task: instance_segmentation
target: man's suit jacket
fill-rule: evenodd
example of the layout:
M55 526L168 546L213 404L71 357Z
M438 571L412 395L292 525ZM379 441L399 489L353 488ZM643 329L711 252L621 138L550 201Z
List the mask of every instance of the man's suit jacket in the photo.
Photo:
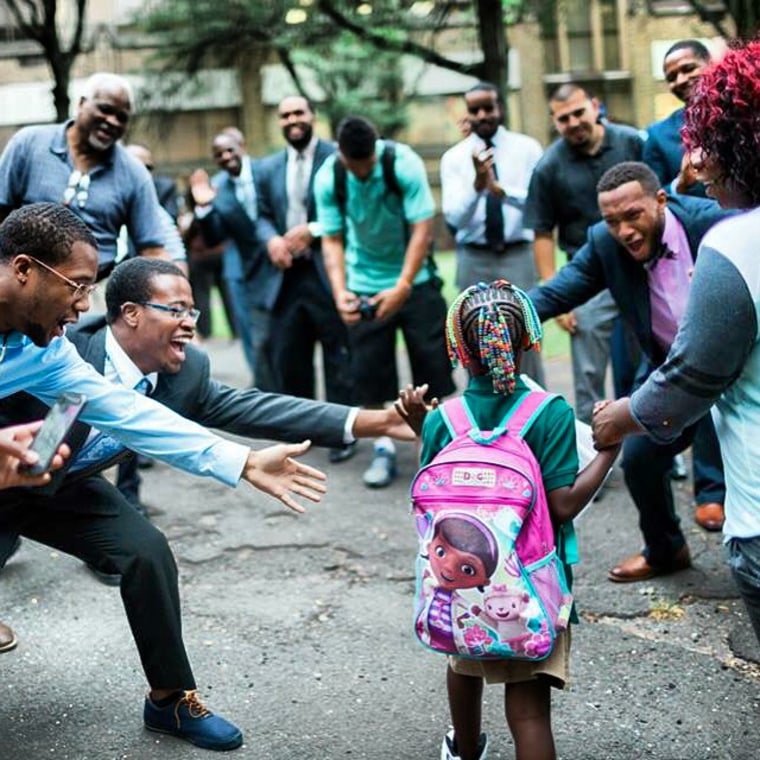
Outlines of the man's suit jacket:
M256 222L252 220L237 197L235 183L229 173L221 171L212 178L212 184L216 190L216 196L213 201L209 213L199 219L199 225L206 244L211 247L224 243L235 245L241 261L244 279L250 283L249 289L252 305L269 310L273 307L279 288L279 272L271 263L265 249L258 236ZM243 160L249 162L256 186L260 162L244 155Z
M288 199L286 183L287 161L287 150L284 149L259 161L257 168L256 180L259 217L257 223L258 237L265 246L271 238L287 233L287 219ZM314 177L326 158L336 151L335 144L321 140L317 141L307 196L307 221L316 221L316 206L313 191ZM319 275L328 293L332 292L322 258L320 241L316 238L311 247L313 260ZM278 268L277 292L279 292L286 271Z
M646 270L611 235L605 222L600 222L589 229L587 241L576 253L570 262L565 266L546 284L534 288L528 293L542 321L570 311L605 289L609 289L624 319L630 324L636 335L644 354L656 367L664 361L666 353L654 337L651 326L650 294ZM684 227L688 239L692 258L696 258L698 246L708 229L731 213L724 211L712 200L679 196L668 198L668 207Z
M335 447L343 445L345 425L349 407L260 391L256 389L239 390L225 385L211 378L208 355L189 344L186 348L186 360L177 374L159 373L157 385L151 394L152 398L185 417L206 426L239 436L293 442L309 439L317 446ZM105 364L105 345L106 325L104 316L89 317L67 333L82 357L103 374ZM0 426L38 419L46 414L47 408L42 402L24 392L0 400ZM103 469L123 458L123 454L92 469L68 473L68 469L86 440L90 429L88 425L77 421L67 439L73 452L65 467L55 473L52 483L43 488L50 493L56 492L64 480L71 481ZM76 504L77 511L90 512L88 503Z

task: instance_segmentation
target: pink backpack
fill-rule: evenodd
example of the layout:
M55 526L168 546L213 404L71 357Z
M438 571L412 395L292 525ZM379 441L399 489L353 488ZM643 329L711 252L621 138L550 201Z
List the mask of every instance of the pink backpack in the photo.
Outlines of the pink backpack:
M538 461L522 437L553 395L541 392L528 392L515 404L500 425L491 432L479 431L463 398L448 400L439 408L453 438L416 476L411 487L412 506L421 545L416 565L415 630L421 642L435 651L481 659L542 660L551 653L558 632L567 629L572 603L562 564L557 556L551 520Z

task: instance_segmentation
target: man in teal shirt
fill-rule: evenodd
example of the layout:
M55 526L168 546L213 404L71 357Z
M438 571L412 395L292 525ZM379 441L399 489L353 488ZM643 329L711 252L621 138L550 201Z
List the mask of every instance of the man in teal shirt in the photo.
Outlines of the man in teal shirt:
M358 403L373 408L395 399L399 386L395 356L397 330L403 333L415 385L428 382L431 395L441 397L454 392L444 335L446 307L430 253L434 204L422 159L405 145L380 140L374 126L361 117L347 117L337 128L338 153L326 160L314 179L314 192L323 241L322 252L337 308L349 331ZM395 478L395 452L390 438L376 440L374 458L363 479L368 487L385 487Z

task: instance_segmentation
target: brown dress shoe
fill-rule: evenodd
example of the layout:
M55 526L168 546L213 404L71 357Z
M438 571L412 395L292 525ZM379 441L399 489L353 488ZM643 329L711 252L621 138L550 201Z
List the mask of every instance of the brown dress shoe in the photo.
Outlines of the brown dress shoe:
M708 531L715 532L722 530L725 519L723 504L718 503L706 503L697 505L694 516L695 521L699 526Z
M17 637L10 627L0 622L0 652L8 651L16 647L17 643Z
M621 562L609 571L608 576L609 580L620 583L627 583L647 580L658 576L670 574L691 567L691 562L688 548L685 544L675 555L671 563L665 567L655 567L649 564L646 558L643 554L632 555Z

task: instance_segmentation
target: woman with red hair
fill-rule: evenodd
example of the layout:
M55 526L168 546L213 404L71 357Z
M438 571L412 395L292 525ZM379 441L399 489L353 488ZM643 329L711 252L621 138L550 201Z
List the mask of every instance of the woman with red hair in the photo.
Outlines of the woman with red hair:
M686 313L667 360L631 398L598 405L594 418L595 439L599 448L616 443L627 434L645 432L658 442L667 443L711 408L724 460L726 484L724 539L728 561L756 634L760 638L760 325L760 40L732 48L721 61L705 71L687 107L682 135L693 165L712 196L725 208L737 209L737 214L715 225L701 241Z

